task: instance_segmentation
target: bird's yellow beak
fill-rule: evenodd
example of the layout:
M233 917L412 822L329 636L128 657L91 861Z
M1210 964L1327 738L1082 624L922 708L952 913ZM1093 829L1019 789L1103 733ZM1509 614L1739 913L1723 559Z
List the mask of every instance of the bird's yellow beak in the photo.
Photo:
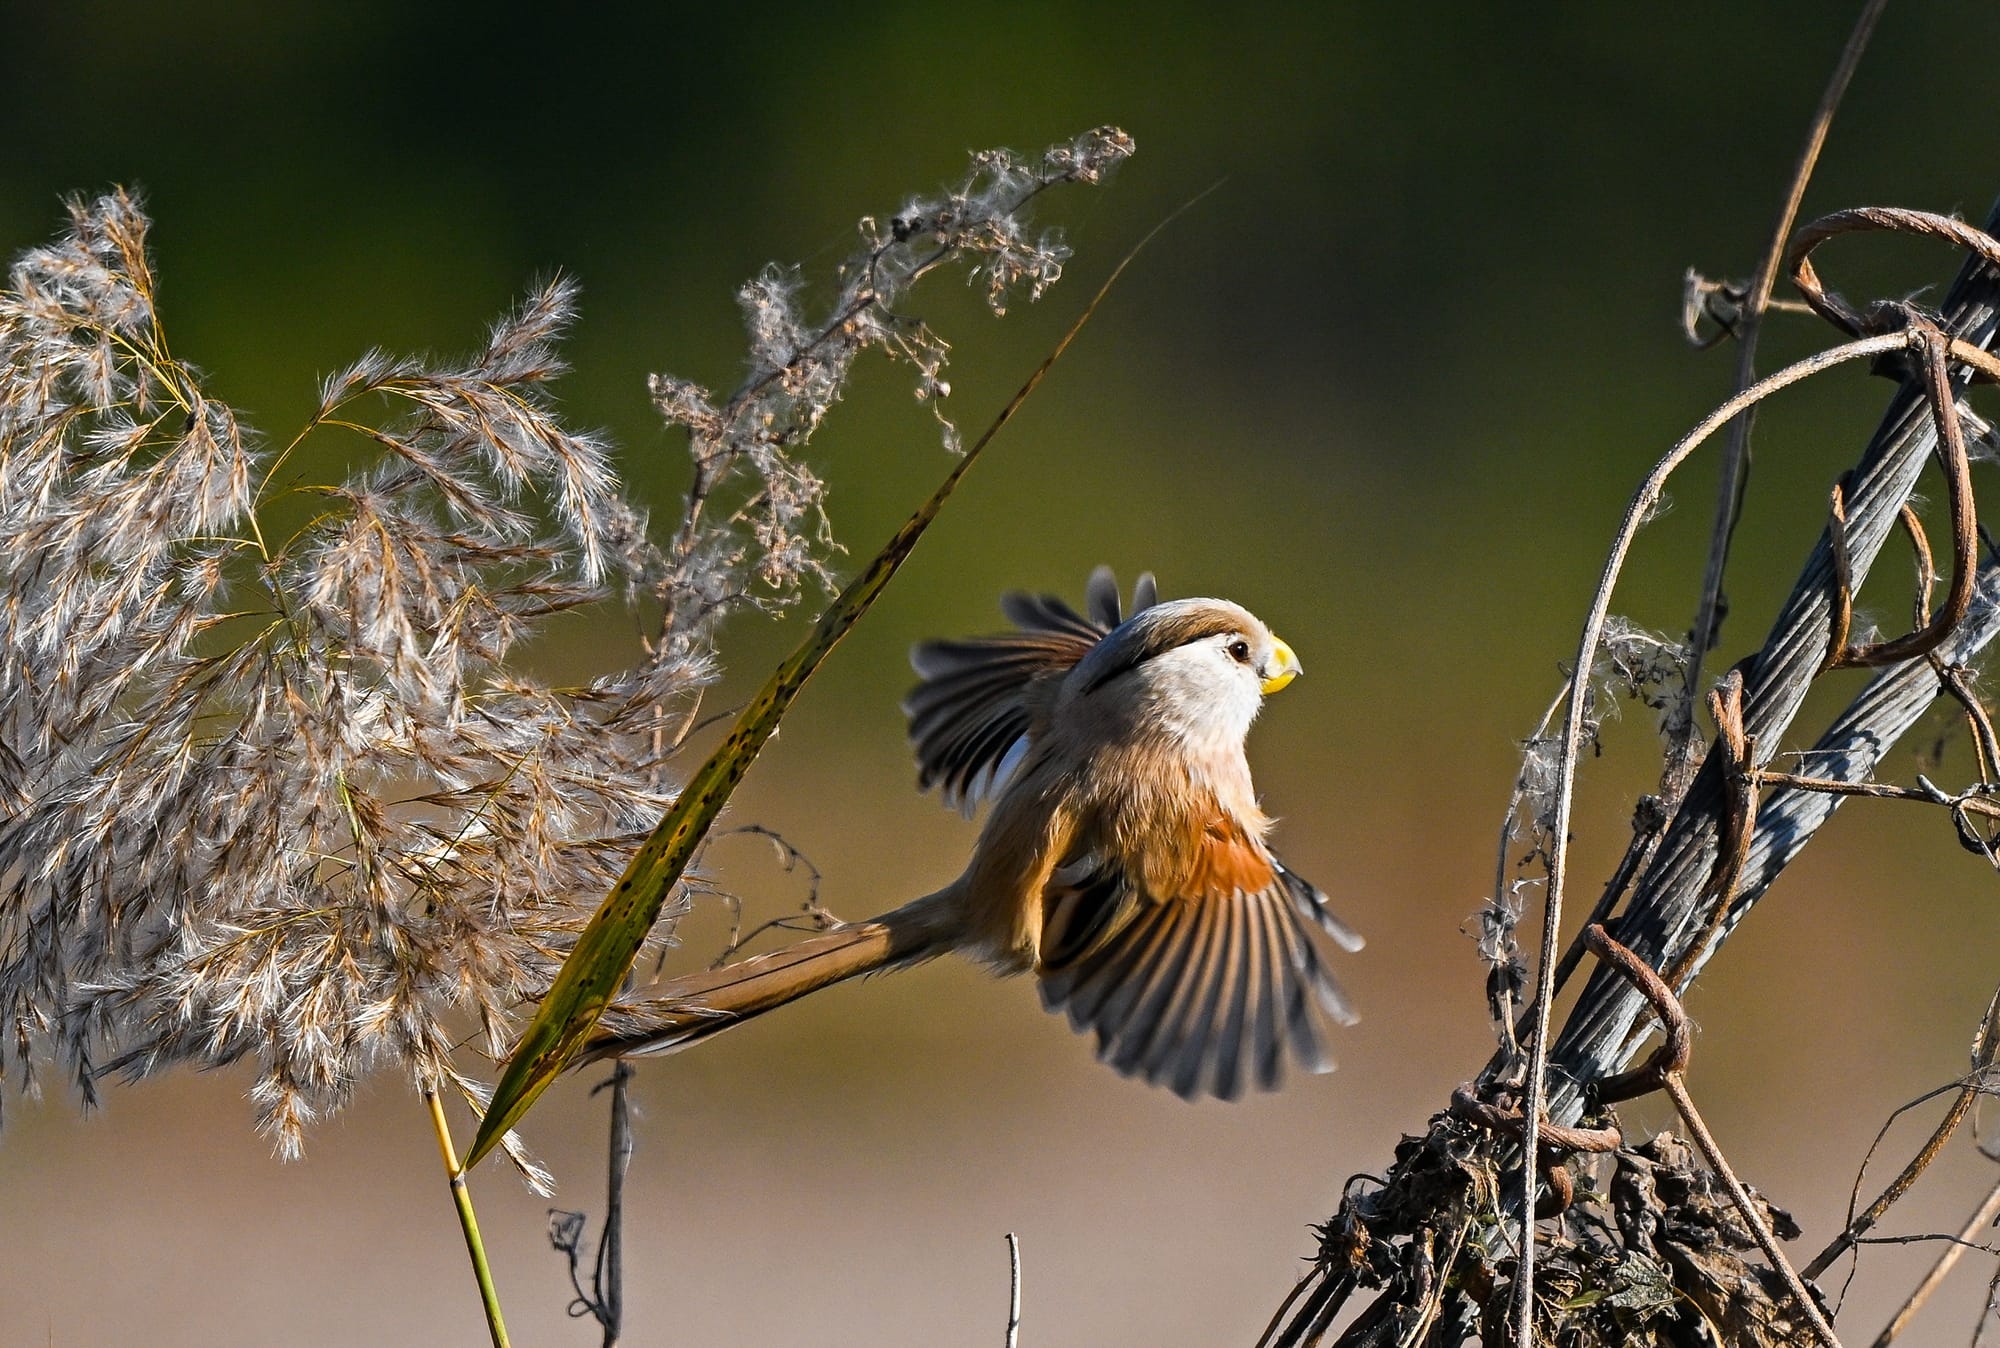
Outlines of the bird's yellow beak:
M1301 665L1292 649L1281 639L1274 638L1272 654L1263 674L1261 689L1266 696L1284 688L1303 672Z

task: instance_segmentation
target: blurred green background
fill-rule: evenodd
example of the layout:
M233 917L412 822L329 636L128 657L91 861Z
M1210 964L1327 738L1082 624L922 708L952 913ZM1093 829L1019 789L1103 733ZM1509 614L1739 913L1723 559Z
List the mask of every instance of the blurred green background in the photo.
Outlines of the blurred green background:
M954 874L973 830L914 793L897 708L913 639L989 629L1003 588L1079 589L1095 562L1248 603L1298 648L1311 676L1270 706L1251 751L1284 850L1371 939L1341 970L1365 1016L1335 1044L1344 1070L1238 1106L1188 1106L1104 1071L1020 981L997 985L954 963L837 990L645 1072L627 1241L630 1344L906 1344L998 1340L1008 1292L1004 1232L1023 1236L1028 1344L1248 1343L1285 1292L1349 1173L1377 1170L1489 1051L1478 964L1460 926L1491 884L1493 839L1524 735L1554 689L1618 510L1655 457L1726 392L1734 353L1687 348L1674 327L1683 269L1747 275L1855 5L1538 6L624 6L13 3L0 10L0 242L11 254L57 230L61 194L124 182L146 190L173 344L267 434L288 438L325 374L367 348L463 351L536 275L561 268L585 287L566 405L616 438L637 496L671 517L683 448L650 411L643 378L662 369L726 389L742 369L733 287L772 258L823 276L853 244L852 221L958 176L969 149L1034 149L1105 121L1130 130L1140 153L1110 184L1050 201L1078 251L1063 287L996 324L963 286L940 276L914 305L955 343L953 411L981 426L1133 240L1219 177L1225 185L1159 239L797 710L748 783L734 818L779 829L825 872L824 901L848 917L888 907ZM293 1166L269 1158L235 1073L122 1087L88 1120L64 1096L10 1105L0 1144L0 1339L21 1344L470 1343L484 1338L420 1103L385 1076ZM1993 979L1995 878L1931 817L1888 806L1846 809L1696 989L1693 1088L1744 1175L1800 1214L1812 1249L1835 1227L1865 1146L1891 1107L1956 1075ZM1873 203L1982 214L2000 188L1990 78L2000 7L1941 2L1892 7L1834 131L1806 213ZM1783 400L1765 415L1720 668L1760 637L1887 388L1848 373ZM815 444L840 538L869 552L948 465L907 373L872 361ZM545 1205L492 1167L475 1184L517 1343L595 1343L542 1236ZM1620 610L1669 632L1689 622L1713 494L1713 458L1696 462L1639 552ZM1632 711L1590 767L1578 820L1579 893L1593 894L1653 773L1651 717ZM601 1207L602 1109L568 1080L527 1126L572 1207ZM1822 269L1851 296L1937 291L1957 261L1932 245L1838 242ZM1961 1141L1897 1221L1897 1230L1954 1229L1992 1173ZM1870 1335L1927 1251L1869 1250L1843 1328ZM719 845L717 864L763 917L803 897L749 839ZM745 689L799 633L799 621L729 628L730 688ZM1814 322L1781 318L1765 336L1765 369L1829 341ZM1983 1272L1932 1308L1925 1337L1969 1333ZM547 673L599 668L619 647L607 637L543 652ZM724 932L714 912L686 929L704 959ZM1907 603L1891 582L1865 597L1892 624Z

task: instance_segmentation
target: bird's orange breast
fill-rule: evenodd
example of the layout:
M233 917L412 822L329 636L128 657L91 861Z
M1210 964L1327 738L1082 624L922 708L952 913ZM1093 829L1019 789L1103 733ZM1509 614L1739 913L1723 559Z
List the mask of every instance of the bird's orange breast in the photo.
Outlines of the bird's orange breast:
M1275 878L1273 867L1267 855L1249 836L1240 822L1225 814L1216 814L1205 821L1191 857L1183 891L1192 895L1228 896L1239 893L1258 893L1269 887Z

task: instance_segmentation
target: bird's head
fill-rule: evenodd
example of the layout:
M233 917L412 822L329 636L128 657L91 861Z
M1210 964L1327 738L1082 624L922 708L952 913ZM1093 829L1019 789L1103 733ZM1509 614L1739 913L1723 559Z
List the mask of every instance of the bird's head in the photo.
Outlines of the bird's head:
M1225 747L1240 746L1266 695L1282 689L1303 671L1293 650L1257 618L1237 604L1218 599L1196 598L1160 602L1138 613L1106 635L1071 672L1068 691L1079 707L1088 704L1101 714L1116 709L1153 724L1184 739Z

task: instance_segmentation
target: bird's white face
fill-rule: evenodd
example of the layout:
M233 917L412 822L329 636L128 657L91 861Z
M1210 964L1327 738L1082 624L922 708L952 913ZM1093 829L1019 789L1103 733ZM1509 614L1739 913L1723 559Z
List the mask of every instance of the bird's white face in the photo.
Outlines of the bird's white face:
M1221 751L1240 748L1267 694L1287 686L1302 670L1290 647L1253 618L1247 623L1194 640L1149 660L1137 670L1144 693L1168 726L1193 748Z
M1193 599L1162 603L1135 618L1077 667L1078 696L1073 706L1106 734L1116 736L1114 725L1161 734L1196 752L1238 752L1265 696L1288 685L1302 670L1291 648L1242 607L1219 600Z

